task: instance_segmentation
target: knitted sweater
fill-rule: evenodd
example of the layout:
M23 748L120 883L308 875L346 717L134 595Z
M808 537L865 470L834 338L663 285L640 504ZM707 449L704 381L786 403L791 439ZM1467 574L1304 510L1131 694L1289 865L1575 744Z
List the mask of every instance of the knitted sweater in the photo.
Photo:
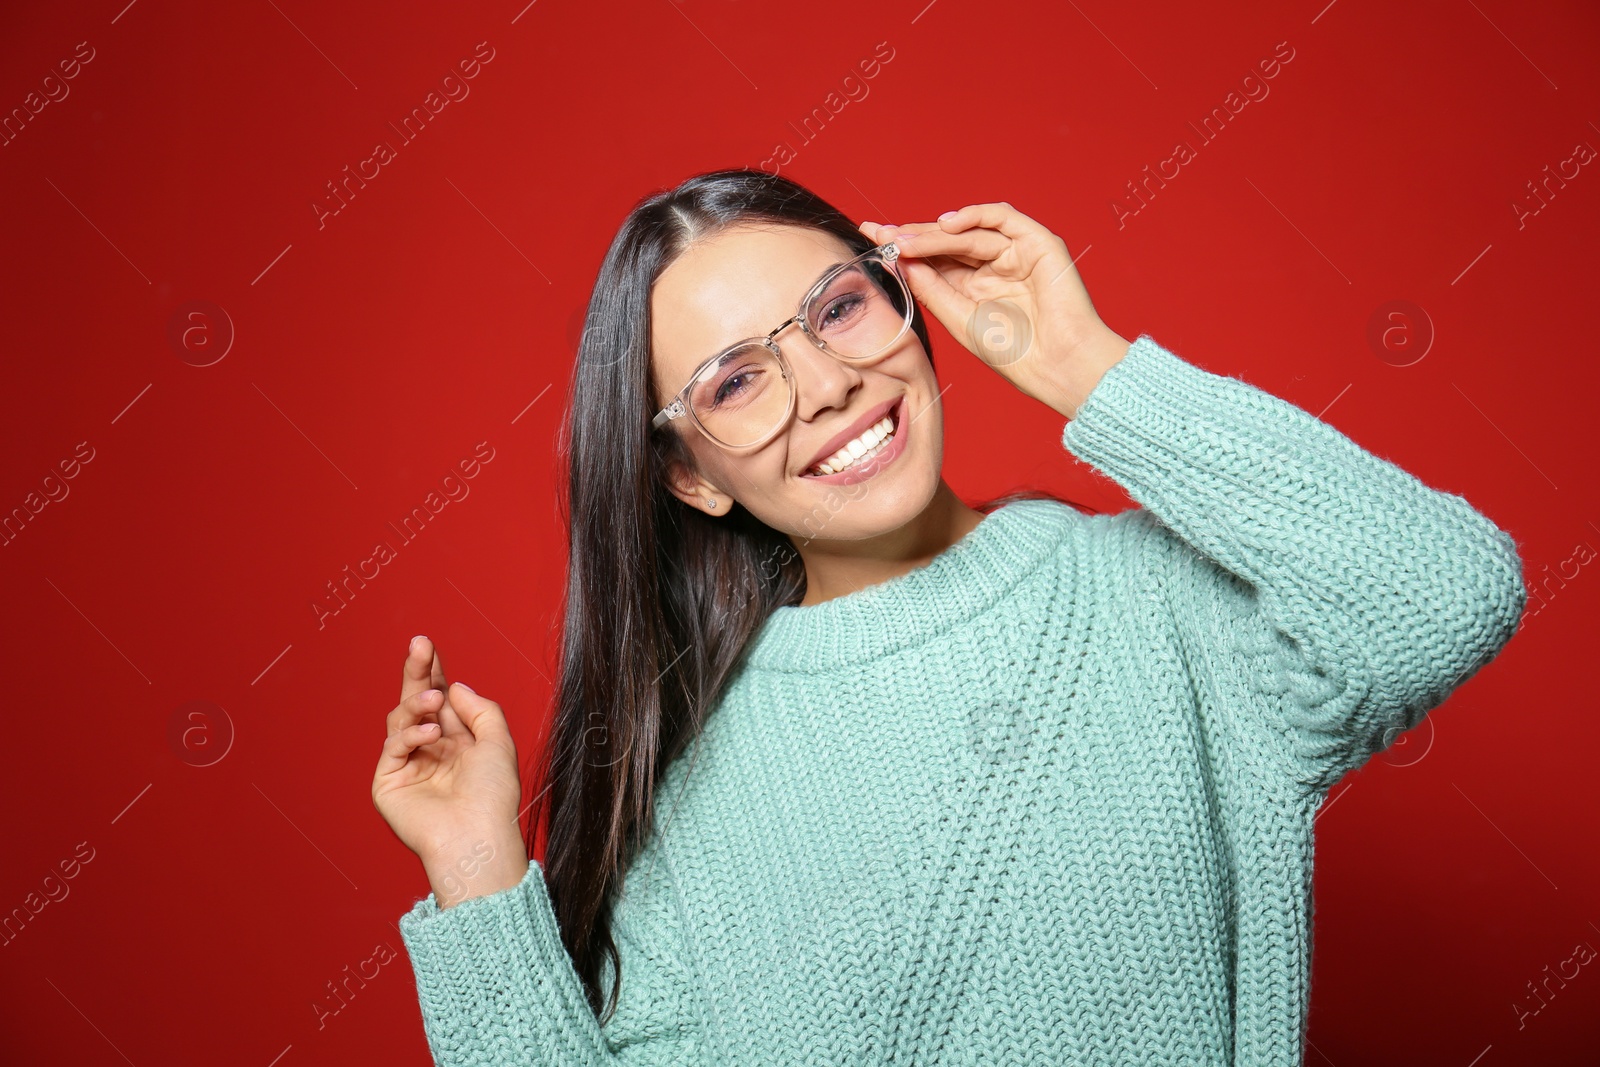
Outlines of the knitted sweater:
M626 873L612 926L623 961L619 1009L603 1029L589 1010L560 938L538 863L520 885L439 911L432 893L400 919L429 1046L438 1065L1133 1064L1300 1066L1308 1001L1314 813L1331 786L1409 728L1500 651L1516 629L1526 598L1516 542L1458 496L1432 489L1297 407L1240 380L1206 372L1141 335L1065 425L1064 448L1121 484L1141 507L1093 517L1049 499L1003 505L925 566L826 603L778 608L755 636L698 742L662 776L653 840Z

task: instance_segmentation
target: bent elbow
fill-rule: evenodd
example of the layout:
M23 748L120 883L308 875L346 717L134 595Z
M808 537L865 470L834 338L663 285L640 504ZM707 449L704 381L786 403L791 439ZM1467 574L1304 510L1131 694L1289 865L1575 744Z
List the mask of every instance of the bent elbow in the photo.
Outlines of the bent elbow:
M1436 613L1427 635L1425 655L1395 655L1390 662L1405 664L1413 673L1409 683L1404 679L1390 679L1407 697L1398 702L1404 710L1399 722L1407 729L1498 655L1518 629L1528 598L1520 552L1513 537L1483 518L1488 533L1450 567L1442 569L1433 596Z

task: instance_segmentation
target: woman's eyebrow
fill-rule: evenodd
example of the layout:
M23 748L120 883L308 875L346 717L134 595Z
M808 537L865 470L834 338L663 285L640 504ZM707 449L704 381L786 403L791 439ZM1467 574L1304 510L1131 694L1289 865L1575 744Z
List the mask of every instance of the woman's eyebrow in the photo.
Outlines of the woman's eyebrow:
M845 259L828 265L818 274L806 288L807 294L813 288L831 271L849 260Z

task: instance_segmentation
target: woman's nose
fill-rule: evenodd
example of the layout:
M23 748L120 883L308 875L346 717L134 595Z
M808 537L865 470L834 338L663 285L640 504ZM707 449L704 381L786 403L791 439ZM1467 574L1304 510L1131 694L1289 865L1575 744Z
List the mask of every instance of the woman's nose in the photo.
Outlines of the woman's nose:
M804 337L796 335L784 350L795 377L796 413L799 418L809 421L820 411L832 407L842 407L861 380L860 371L823 350Z

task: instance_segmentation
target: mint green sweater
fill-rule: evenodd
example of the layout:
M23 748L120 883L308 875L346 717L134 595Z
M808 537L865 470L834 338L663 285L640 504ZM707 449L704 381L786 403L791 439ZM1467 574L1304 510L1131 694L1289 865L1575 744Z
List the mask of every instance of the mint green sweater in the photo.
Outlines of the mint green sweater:
M1245 382L1199 369L1142 335L1100 381L1062 434L1066 449L1124 487L1142 507L1092 517L1049 499L1006 504L927 565L830 602L779 608L757 635L704 731L691 774L686 753L663 776L654 840L627 872L612 927L623 959L619 1011L600 1028L563 949L538 863L519 886L440 911L431 893L400 919L430 1049L438 1065L1148 1064L1300 1066L1308 997L1314 811L1333 784L1408 729L1500 651L1516 629L1526 598L1516 542L1459 496L1432 489L1304 411Z

